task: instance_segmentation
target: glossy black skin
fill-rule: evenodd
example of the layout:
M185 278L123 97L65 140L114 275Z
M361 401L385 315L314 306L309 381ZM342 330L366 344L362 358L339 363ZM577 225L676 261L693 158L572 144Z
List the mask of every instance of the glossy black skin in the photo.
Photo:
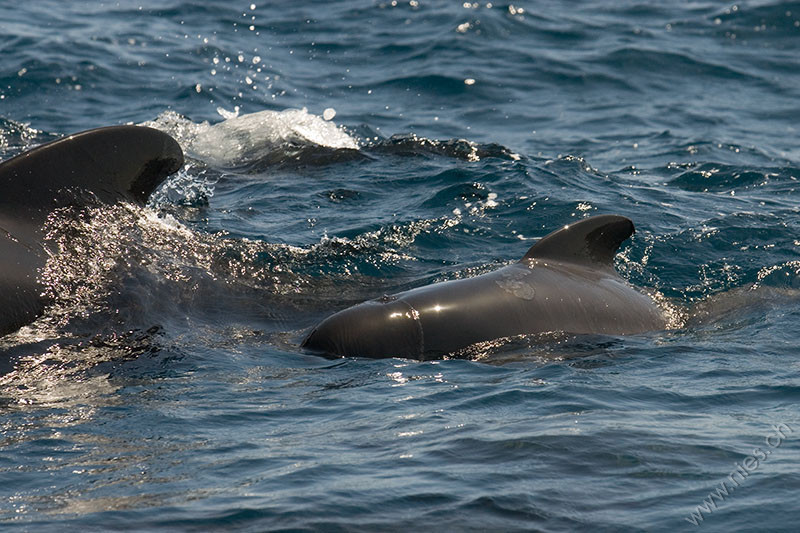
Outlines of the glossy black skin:
M42 229L47 217L55 208L94 202L110 204L118 202L144 204L151 193L169 175L177 171L184 163L183 153L178 143L167 134L151 128L136 126L114 126L81 132L35 148L0 164L0 335L5 335L32 321L41 314L47 303L41 296L42 288L37 279L38 273L48 258L43 241Z
M309 334L301 345L307 349L330 356L397 357L423 360L437 358L453 353L475 343L517 335L556 331L580 334L632 334L662 329L668 326L663 313L651 298L639 292L619 277L613 269L612 261L619 244L633 233L633 224L624 217L606 215L587 219L555 232L539 241L520 262L480 276L434 284L359 304L328 317Z

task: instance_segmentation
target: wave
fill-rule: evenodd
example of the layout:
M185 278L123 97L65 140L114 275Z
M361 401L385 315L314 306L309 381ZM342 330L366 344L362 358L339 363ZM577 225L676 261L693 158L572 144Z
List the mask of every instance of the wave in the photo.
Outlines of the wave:
M727 65L716 63L683 53L635 47L623 47L605 54L591 62L607 67L613 71L622 68L629 76L636 73L641 73L649 78L653 76L670 80L690 74L695 77L726 81L735 80L739 82L746 81L755 81L761 83L769 83L765 79Z
M795 186L800 175L800 169L792 167L772 168L757 168L707 162L699 164L686 165L690 168L669 181L669 185L675 186L686 191L699 192L714 192L719 191L757 189L772 184L789 183Z
M434 155L443 156L475 162L485 158L494 158L517 161L521 159L520 155L499 144L493 143L482 144L463 139L438 140L430 139L413 134L397 134L388 139L372 144L368 147L370 152L382 154L403 155L415 156L420 155Z
M286 158L299 149L310 147L317 147L335 150L359 150L359 142L329 120L336 114L330 109L324 117L311 114L304 108L279 111L266 110L246 115L238 115L238 109L233 112L218 110L225 120L213 125L206 122L197 124L173 112L164 112L154 120L142 124L160 129L175 137L189 156L219 167L241 166L257 160L270 160Z

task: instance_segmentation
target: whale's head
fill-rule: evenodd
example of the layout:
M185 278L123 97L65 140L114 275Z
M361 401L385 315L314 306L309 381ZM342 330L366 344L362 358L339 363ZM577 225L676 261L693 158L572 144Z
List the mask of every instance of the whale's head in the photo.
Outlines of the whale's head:
M424 351L422 330L418 313L406 303L393 297L385 297L363 303L339 312L327 318L314 328L301 344L303 348L330 356L349 357L385 357L390 356L403 358L422 359Z

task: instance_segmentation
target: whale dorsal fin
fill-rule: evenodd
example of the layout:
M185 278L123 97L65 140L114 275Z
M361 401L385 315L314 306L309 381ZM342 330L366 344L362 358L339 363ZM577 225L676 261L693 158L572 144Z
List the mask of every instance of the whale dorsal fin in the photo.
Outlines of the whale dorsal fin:
M44 246L42 225L54 207L79 204L89 192L98 201L109 204L121 201L144 204L151 193L168 175L178 170L183 165L183 155L179 144L167 134L151 128L135 126L113 126L78 133L37 147L0 163L0 336L10 333L35 319L47 305L38 276L47 259L47 252Z
M53 205L53 201L63 190L90 191L103 203L126 201L142 204L165 177L179 169L183 162L183 155L179 144L167 134L151 128L138 126L112 126L78 133L34 148L0 164L0 214L21 216L25 212L31 222L48 213Z
M529 249L523 259L550 259L563 262L580 264L597 267L613 268L613 259L620 245L634 233L634 226L631 220L625 217L617 215L599 215L576 222L547 235Z

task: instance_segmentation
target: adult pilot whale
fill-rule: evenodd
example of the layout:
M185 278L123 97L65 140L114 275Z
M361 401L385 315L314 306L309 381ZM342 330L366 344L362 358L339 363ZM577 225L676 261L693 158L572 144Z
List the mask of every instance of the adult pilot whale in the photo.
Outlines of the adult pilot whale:
M422 360L443 357L475 343L524 334L557 331L579 334L632 334L667 328L667 319L652 298L640 292L619 277L613 266L613 259L621 243L633 234L635 225L627 218L615 215L600 215L582 220L551 233L532 246L519 262L479 276L437 283L363 303L339 312L322 321L302 342L302 347L332 356L398 357Z
M0 335L5 335L34 320L47 305L38 276L48 257L48 250L44 242L43 227L49 214L56 208L97 202L109 204L120 202L144 204L151 193L167 177L183 165L183 153L178 143L166 134L151 128L136 126L112 126L78 133L37 147L0 163Z

